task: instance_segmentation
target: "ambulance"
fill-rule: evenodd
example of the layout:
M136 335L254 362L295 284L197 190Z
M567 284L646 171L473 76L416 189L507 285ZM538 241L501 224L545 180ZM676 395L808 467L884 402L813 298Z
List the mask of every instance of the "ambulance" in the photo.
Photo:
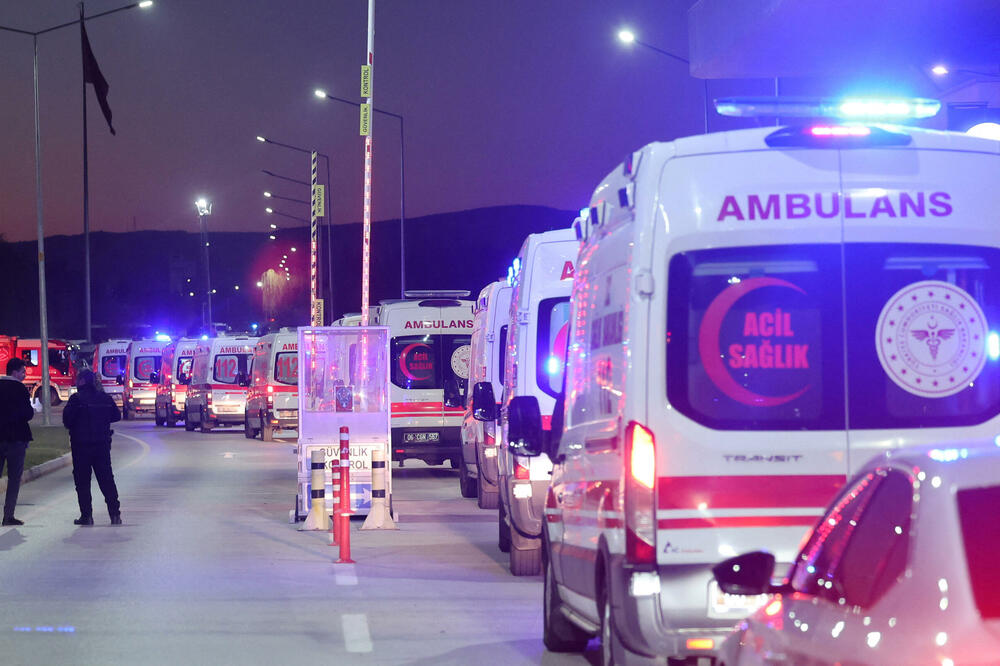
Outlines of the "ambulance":
M128 420L141 413L155 413L156 391L155 374L160 370L163 350L168 342L154 340L139 340L130 342L126 351L125 372L122 378L123 385L122 402L123 419Z
M513 575L534 575L540 571L542 521L546 494L553 465L547 455L524 456L508 445L507 415L511 401L518 396L532 396L538 405L542 428L548 431L556 399L562 387L570 320L570 299L579 243L572 228L528 235L511 269L512 289L508 321L510 328L506 342L503 394L500 416L500 442L497 459L499 496L498 539L500 549L509 553L509 568ZM482 401L488 403L493 387L486 385L490 390Z
M13 357L21 358L26 364L26 375L23 383L28 389L32 399L39 397L42 390L42 376L40 352L42 342L38 339L25 339L12 336L0 336L0 371L5 373L7 360ZM50 384L49 388L50 404L54 406L68 399L76 390L76 368L72 362L70 345L65 340L49 339L48 344L49 378Z
M193 354L191 382L187 391L184 413L185 430L192 431L197 427L205 434L220 425L244 425L247 392L250 381L250 369L257 338L246 336L230 336L199 340Z
M255 345L252 366L250 384L247 395L244 419L244 434L250 440L259 434L264 442L273 441L275 431L285 429L298 430L298 334L294 332L281 332L261 337Z
M497 396L502 395L505 351L509 326L511 287L507 280L500 280L487 286L481 291L474 307L474 317L470 353L470 376L466 399L466 407L462 428L462 464L460 468L460 489L463 497L476 496L479 508L496 509L499 501L498 488L497 452L499 443L496 433ZM475 405L473 388L481 383L488 383L493 393L492 397L486 396L487 404ZM481 387L480 394L485 395Z
M668 658L708 661L723 635L763 599L721 594L710 573L712 565L741 552L766 549L787 566L797 545L851 474L874 455L903 446L995 436L1000 429L1000 228L995 219L1000 206L1000 142L870 121L866 112L925 112L934 102L819 103L791 109L779 100L720 101L720 110L783 117L788 124L704 135L648 145L632 153L601 182L576 226L583 240L576 272L562 437L547 447L537 432L537 407L522 400L508 416L514 443L526 453L548 451L555 463L545 508L543 622L544 643L551 651L581 651L593 635L600 635L604 663L661 663ZM821 118L837 110L855 120L793 118L797 112Z
M161 368L158 374L154 419L157 426L174 427L183 418L186 395L191 379L193 356L198 340L183 338L165 345L161 359Z
M462 300L470 292L457 290L406 291L406 299L381 301L370 317L371 325L388 326L390 330L390 394L392 459L403 464L406 459L419 459L431 465L442 464L447 458L456 469L461 453L461 430L464 407L463 399L469 371L470 338L473 324L472 301Z
M109 394L120 408L122 404L123 386L122 380L125 373L127 351L131 340L127 339L117 339L106 341L98 344L95 349L92 367L105 393Z

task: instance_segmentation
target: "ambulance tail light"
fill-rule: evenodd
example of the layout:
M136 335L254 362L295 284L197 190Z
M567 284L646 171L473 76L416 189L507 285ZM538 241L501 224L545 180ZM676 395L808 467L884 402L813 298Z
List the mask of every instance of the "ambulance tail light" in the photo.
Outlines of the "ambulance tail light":
M655 495L656 457L655 439L652 432L637 422L630 422L626 430L625 443L625 496L626 560L632 564L656 564L656 499Z
M128 386L130 389L134 387L134 383L132 379L130 379L128 383Z
M523 465L519 462L515 462L514 467L514 478L518 480L528 480L530 477L530 473L529 468Z

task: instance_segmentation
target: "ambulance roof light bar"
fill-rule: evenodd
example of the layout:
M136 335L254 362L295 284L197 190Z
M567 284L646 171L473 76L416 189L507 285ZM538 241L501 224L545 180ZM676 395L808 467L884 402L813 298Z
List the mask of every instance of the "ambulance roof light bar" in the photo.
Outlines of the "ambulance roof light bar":
M802 118L830 118L845 121L894 121L924 119L932 117L938 113L941 105L939 101L926 98L848 98L839 99L788 97L730 97L715 100L716 111L721 115L733 117L748 117L771 116Z
M408 299L444 298L459 299L467 297L472 293L468 290L406 290L403 295Z

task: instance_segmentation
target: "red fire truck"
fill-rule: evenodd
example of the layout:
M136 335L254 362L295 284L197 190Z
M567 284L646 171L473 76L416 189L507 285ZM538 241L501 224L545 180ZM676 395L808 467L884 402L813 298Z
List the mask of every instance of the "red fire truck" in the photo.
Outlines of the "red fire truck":
M38 339L23 339L12 336L0 335L0 372L6 372L6 362L13 357L21 358L26 364L26 377L24 383L30 391L32 398L40 396L42 380L40 351L42 342ZM75 392L76 369L71 360L69 344L64 340L50 339L48 343L48 351L50 390L49 388L50 404L57 405Z

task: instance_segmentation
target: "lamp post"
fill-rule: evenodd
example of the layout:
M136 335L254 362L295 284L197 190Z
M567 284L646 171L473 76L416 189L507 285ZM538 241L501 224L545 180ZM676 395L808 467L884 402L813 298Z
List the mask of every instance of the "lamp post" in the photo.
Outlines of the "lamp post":
M652 51L658 54L669 58L686 65L690 66L690 61L680 56L640 40L636 36L634 32L628 29L622 29L617 33L618 38L622 43L627 45L636 44ZM703 79L704 113L704 132L708 134L709 112L709 104L708 79Z
M406 282L405 277L405 148L404 119L402 115L380 109L374 108L375 113L393 117L399 121L400 133L400 286L401 298L405 297ZM362 105L358 102L328 94L325 90L317 89L313 92L316 97L344 103L358 108Z
M153 5L153 0L144 0L124 6L84 17L83 2L79 4L80 16L78 20L63 23L38 31L32 31L0 26L0 30L33 37L33 90L35 141L36 208L40 326L40 356L42 379L41 400L43 407L43 425L51 425L50 390L48 352L48 333L45 268L40 122L38 52L38 36L76 25L83 26L84 22L136 7L147 8ZM83 179L84 201L85 303L85 320L87 342L91 340L91 304L89 226L89 189L87 169L86 114L86 82L84 81L83 110L84 135L83 150L84 160Z
M266 198L271 198L294 202L304 204L308 204L311 202L304 200L302 200L275 194L269 191L264 191L262 195Z
M271 207L266 207L265 212L270 215L277 215L285 217L296 220L305 224L309 224L310 220L304 218L289 214L276 210Z
M205 279L206 306L203 310L203 322L206 333L212 330L213 323L212 310L212 295L210 274L209 243L206 217L210 215L212 211L212 204L203 197L198 199L195 203L199 218L201 233L201 240L203 248L203 259Z

